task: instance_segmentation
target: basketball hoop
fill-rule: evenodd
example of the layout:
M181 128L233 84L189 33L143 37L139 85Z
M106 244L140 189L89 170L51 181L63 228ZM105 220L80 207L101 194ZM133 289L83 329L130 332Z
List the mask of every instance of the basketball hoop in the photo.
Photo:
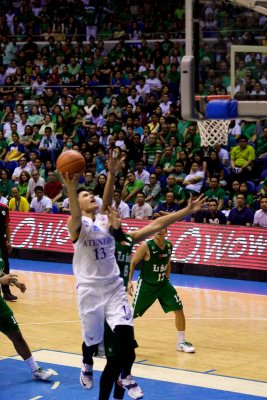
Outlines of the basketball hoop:
M197 122L199 131L201 138L201 146L209 147L209 146L213 147L216 144L222 144L227 145L228 139L228 128L230 121L231 120L200 120L198 121Z

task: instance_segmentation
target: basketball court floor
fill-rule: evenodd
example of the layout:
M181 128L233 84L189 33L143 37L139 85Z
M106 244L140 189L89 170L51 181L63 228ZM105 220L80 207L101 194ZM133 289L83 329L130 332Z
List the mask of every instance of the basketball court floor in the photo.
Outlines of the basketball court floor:
M214 278L172 275L171 279L183 301L187 323L187 340L192 342L196 348L196 354L184 354L176 351L177 336L175 331L173 314L163 314L157 303L142 317L135 321L135 331L139 346L133 372L144 391L146 400L258 400L267 398L267 283ZM18 294L19 298L16 303L9 303L32 350L35 357L43 367L54 369L54 375L50 382L33 381L27 368L15 352L10 342L2 334L0 344L0 400L17 400L86 399L97 400L100 374L105 363L104 359L95 358L95 385L91 391L84 390L79 383L81 339L80 325L76 305L75 283L70 265L11 259L11 267L27 285L26 294Z

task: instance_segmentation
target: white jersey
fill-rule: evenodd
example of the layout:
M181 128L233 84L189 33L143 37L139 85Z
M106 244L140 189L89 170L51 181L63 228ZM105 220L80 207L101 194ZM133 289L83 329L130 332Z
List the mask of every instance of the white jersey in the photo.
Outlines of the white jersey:
M114 282L119 278L120 272L115 257L115 241L113 237L109 232L108 219L107 215L97 213L94 221L90 218L83 216L82 221L81 229L78 240L74 244L73 270L77 280L77 284L80 285L104 284Z

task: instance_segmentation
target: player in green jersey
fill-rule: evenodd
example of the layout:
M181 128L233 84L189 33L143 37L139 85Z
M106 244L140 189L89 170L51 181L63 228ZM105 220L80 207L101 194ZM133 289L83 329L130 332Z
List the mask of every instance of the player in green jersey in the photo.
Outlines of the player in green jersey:
M133 298L134 318L142 316L150 306L158 299L162 308L165 313L173 311L175 315L175 323L178 334L178 341L177 350L189 353L194 353L195 349L191 343L185 341L185 318L182 303L175 289L169 280L171 268L170 260L172 252L172 243L165 239L167 231L165 227L156 233L153 238L142 243L134 255L131 261L130 273L128 287L128 293L133 296L133 287L132 278L136 265L142 261L141 271L137 282L137 286Z
M130 266L132 249L135 244L145 239L156 232L181 219L188 214L199 211L205 201L204 195L193 201L192 196L190 198L187 207L174 213L169 214L158 218L143 228L134 232L120 233L114 232L116 243L115 253L117 262L125 285L127 287L129 278ZM114 383L116 382L120 373L119 369L118 350L114 334L108 326L106 326L104 337L105 348L105 352L107 359L107 363L101 377L100 384L100 389L99 400L108 400ZM119 400L123 399L124 390L120 385L115 384L114 396L113 399ZM113 213L109 215L111 219L117 218L116 212L113 209ZM137 343L133 340L136 347ZM113 221L112 223L113 227L115 224Z
M12 311L9 307L6 302L0 294L0 331L9 338L12 342L17 352L23 359L31 371L33 379L48 380L54 373L50 370L45 370L39 367L37 363L34 359L27 343L23 337L18 324ZM2 270L4 266L2 258L0 253L0 284L7 285L13 285L17 287L24 293L26 289L24 283L19 282L16 275L12 274L3 274Z

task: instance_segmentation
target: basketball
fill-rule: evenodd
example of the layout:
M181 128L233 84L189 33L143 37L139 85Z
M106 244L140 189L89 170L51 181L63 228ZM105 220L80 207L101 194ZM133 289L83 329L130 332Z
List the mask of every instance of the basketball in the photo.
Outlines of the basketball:
M86 166L84 157L78 152L74 150L68 150L62 153L61 153L57 160L56 165L57 170L64 176L65 173L68 173L70 177L76 173L80 173L84 171Z

